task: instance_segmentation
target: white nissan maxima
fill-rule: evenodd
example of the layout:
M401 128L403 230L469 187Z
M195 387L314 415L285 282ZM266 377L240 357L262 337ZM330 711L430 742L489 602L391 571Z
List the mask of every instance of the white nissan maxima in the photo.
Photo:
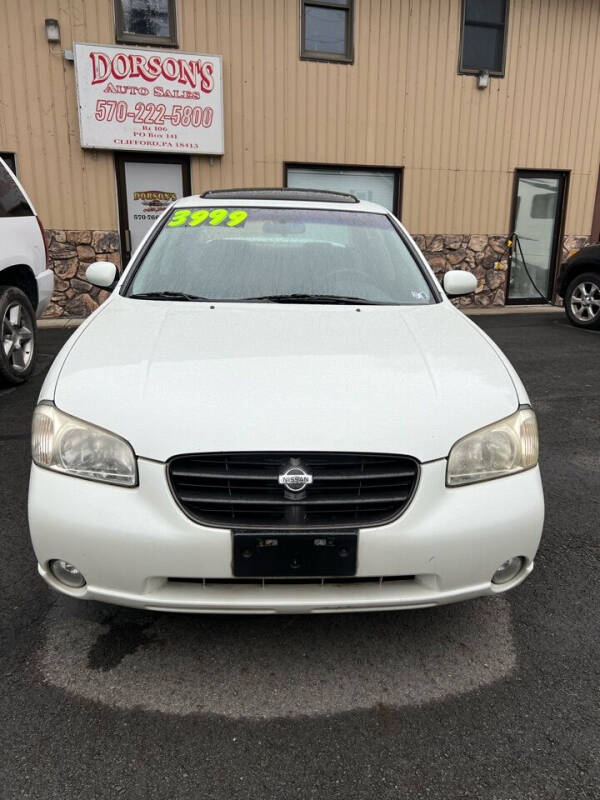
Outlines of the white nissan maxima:
M69 595L147 609L206 612L311 612L417 608L505 592L530 574L543 527L543 497L538 462L538 428L525 389L504 354L446 297L475 290L475 277L464 271L447 272L443 292L430 268L401 224L384 208L348 195L304 190L225 190L179 200L162 215L139 247L108 300L71 336L49 371L33 418L29 521L40 574L52 587ZM96 263L87 270L89 281L111 289L116 276L112 263Z

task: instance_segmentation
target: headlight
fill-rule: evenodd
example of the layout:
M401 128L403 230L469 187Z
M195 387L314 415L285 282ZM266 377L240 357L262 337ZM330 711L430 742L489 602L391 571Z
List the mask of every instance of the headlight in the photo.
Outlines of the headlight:
M446 484L451 487L493 479L513 474L534 467L538 462L539 443L536 417L531 408L523 407L510 417L476 431L459 440L451 449L448 460Z
M51 404L41 403L34 411L32 430L32 457L35 465L66 474L97 481L131 487L137 485L137 467L135 455L130 445L120 437L86 422L70 416L60 411Z

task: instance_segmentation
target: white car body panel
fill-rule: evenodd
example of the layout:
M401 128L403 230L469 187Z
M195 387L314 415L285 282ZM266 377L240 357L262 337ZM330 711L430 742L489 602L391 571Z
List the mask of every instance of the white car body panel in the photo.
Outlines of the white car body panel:
M133 300L119 297L89 326L65 360L53 399L59 409L112 431L127 439L139 456L164 461L179 453L239 450L314 450L404 453L425 461L446 457L452 444L465 434L515 412L520 400L504 365L484 339L473 333L462 315L444 304L407 307L363 307L358 314L353 306L218 303L212 310L209 304Z
M46 267L45 246L40 228L36 217L35 209L23 187L4 161L0 158L0 169L6 169L31 207L34 216L0 216L0 241L3 245L0 249L0 286L3 282L2 273L5 269L16 266L23 265L30 269L37 283L38 293L38 302L35 311L38 318L42 315L49 303L53 292L54 282L54 273Z
M47 308L54 292L54 273L51 269L46 269L36 275L36 279L38 290L38 302L36 311L36 315L38 319L41 317Z
M541 532L544 512L539 472L537 468L507 478L454 489L444 487L446 460L441 460L422 466L419 488L406 512L395 523L359 532L357 577L415 576L413 580L360 584L290 585L210 585L201 579L231 578L231 531L200 526L183 515L168 489L164 464L139 460L140 484L136 489L119 488L61 475L33 466L31 477L29 511L33 544L42 575L52 587L72 596L156 610L239 613L305 612L407 608L442 604L505 591L520 583L531 571ZM89 581L83 589L70 589L59 584L46 567L50 559L59 557L77 565ZM508 584L496 586L490 578L500 564L518 553L526 559L526 570ZM169 583L166 578L200 579L190 583Z
M518 584L531 572L543 525L544 507L539 469L469 486L445 487L446 458L452 445L464 435L507 416L529 402L526 391L508 360L486 335L451 304L440 289L441 302L419 306L372 306L236 303L190 303L128 299L118 291L163 219L163 215L139 246L111 298L74 333L50 368L40 396L64 411L112 431L129 441L138 455L139 487L123 488L70 477L32 466L29 502L30 529L41 575L52 587L72 596L149 609L231 613L316 612L424 607L502 592ZM197 524L182 512L168 487L166 460L182 453L242 451L326 451L405 454L421 461L419 485L406 511L391 523L359 530L357 577L381 578L375 582L283 585L213 584L210 579L233 579L231 530ZM336 203L183 198L175 206L240 206L341 209ZM88 579L83 589L71 589L59 583L47 567L54 557L74 563ZM500 564L517 555L524 559L522 572L506 584L496 586L490 579ZM343 210L387 213L381 207L362 201ZM436 280L428 264L402 227L429 279Z

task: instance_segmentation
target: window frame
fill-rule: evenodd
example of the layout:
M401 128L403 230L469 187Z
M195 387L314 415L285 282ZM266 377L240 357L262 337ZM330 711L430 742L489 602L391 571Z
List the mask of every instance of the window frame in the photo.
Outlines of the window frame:
M318 171L327 171L331 170L365 172L387 172L392 174L394 179L394 184L393 209L391 213L399 220L401 220L403 191L404 167L394 166L344 164L334 163L322 163L289 161L283 163L283 184L285 188L292 188L288 186L288 171L291 169L302 169Z
M554 239L551 256L551 265L548 283L548 295L550 299L555 298L558 290L560 275L561 244L563 240L568 205L571 174L570 170L517 167L513 173L513 179L512 198L510 214L510 236L515 230L519 207L518 184L521 177L528 178L558 178L562 181L561 193L561 206L560 215L555 214L555 226ZM540 305L549 301L537 296L530 298L510 298L511 257L509 257L508 270L506 276L506 286L505 305Z
M502 25L494 23L478 23L480 27L486 27L496 29L503 28L503 40L501 62L501 69L498 71L484 69L486 68L476 69L468 68L463 66L464 44L465 29L467 24L466 15L466 8L467 0L462 0L461 7L461 26L458 65L458 74L463 75L478 75L482 72L487 72L492 77L505 77L506 65L506 58L510 9L510 0L504 0L505 4L505 11L504 22Z
M125 164L129 162L181 164L182 170L182 180L184 196L192 195L191 182L191 167L189 153L168 153L129 151L116 151L113 153L116 185L118 223L122 264L121 273L130 260L134 249L127 249L126 231L130 232L127 204L127 194Z
M145 34L129 33L124 30L124 20L122 4L122 0L114 0L115 28L115 42L121 44L146 45L152 45L164 47L178 47L178 31L176 7L176 0L168 0L169 28L169 36L153 36Z
M333 0L300 0L300 59L306 61L331 62L345 64L354 64L354 12L355 0L348 0L347 6L340 5ZM342 11L346 14L345 37L346 48L344 54L332 53L327 51L307 50L305 46L306 28L306 6L317 7Z

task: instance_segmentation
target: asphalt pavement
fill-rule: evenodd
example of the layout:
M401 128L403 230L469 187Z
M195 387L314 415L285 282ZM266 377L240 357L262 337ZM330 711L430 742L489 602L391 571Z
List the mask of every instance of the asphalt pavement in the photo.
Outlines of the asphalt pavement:
M30 384L0 393L0 533L3 543L0 576L0 798L74 798L265 799L328 798L394 800L406 798L502 800L600 798L600 581L599 515L600 507L600 333L575 330L560 313L477 316L476 321L503 348L521 375L539 416L547 521L534 572L524 584L508 594L435 609L380 614L246 617L157 614L75 601L52 592L37 575L26 519L30 417L46 370L71 330L41 330L38 370Z

